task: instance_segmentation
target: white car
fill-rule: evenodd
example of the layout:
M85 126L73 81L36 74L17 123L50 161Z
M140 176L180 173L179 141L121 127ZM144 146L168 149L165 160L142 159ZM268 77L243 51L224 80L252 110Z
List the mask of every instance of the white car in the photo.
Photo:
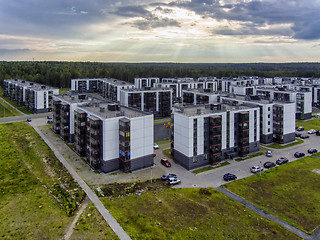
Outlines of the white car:
M171 185L175 185L181 183L181 180L176 177L170 177L167 181L167 183Z
M154 149L159 149L159 147L157 143L154 143Z
M263 168L259 166L254 166L250 168L250 171L253 173L255 173L263 171Z
M308 134L312 134L316 133L316 130L314 129L310 129L308 132Z

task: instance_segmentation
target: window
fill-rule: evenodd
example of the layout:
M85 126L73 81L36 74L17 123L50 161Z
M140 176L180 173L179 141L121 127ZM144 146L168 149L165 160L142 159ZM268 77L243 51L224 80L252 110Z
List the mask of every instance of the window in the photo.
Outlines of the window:
M268 111L272 110L270 109L272 108L268 107Z
M270 125L270 121L268 121L268 125Z
M268 128L268 132L270 132L270 128Z
M272 115L268 114L268 118L270 118L270 116Z
M195 156L193 158L193 163L197 163L198 162L198 158L199 157Z

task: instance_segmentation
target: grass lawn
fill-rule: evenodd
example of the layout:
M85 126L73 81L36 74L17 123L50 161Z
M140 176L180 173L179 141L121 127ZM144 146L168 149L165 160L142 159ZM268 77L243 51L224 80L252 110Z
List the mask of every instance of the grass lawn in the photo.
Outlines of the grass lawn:
M159 146L160 149L164 149L172 147L171 146L171 140L162 140L164 141L160 141L156 142Z
M213 189L205 189L204 194L200 194L199 189L184 189L168 188L170 189L159 191L151 191L145 192L140 195L133 194L122 197L114 197L100 198L104 205L109 209L120 224L132 239L217 239L221 240L226 239L298 239L298 237L280 226L263 218L217 191Z
M222 162L222 163L216 166L207 166L193 171L191 172L197 174L199 173L211 170L217 168L225 166L231 164L228 162Z
M282 149L290 147L303 143L304 141L301 139L296 138L296 141L295 142L284 145L283 145L278 144L274 143L266 146L269 148L280 149Z
M67 216L73 214L84 195L83 191L79 187L73 180L68 172L56 158L50 148L45 144L32 127L25 123L0 124L0 159L1 163L0 174L0 214L1 218L0 225L0 237L4 239L62 239L66 229L73 219Z
M311 157L306 157L262 173L262 176L256 175L224 185L229 190L243 197L247 200L255 204L304 231L310 233L320 225L320 175L311 171L315 169L320 169L320 159Z
M72 89L68 88L62 88L64 89L59 89L59 94L61 95L66 93Z
M263 155L266 153L264 152L260 152L262 151L255 153L249 155L249 156L241 158L240 156L240 158L236 158L235 161L240 162L238 161L243 161L249 159L259 156Z
M4 117L17 116L22 115L14 109L4 102L5 101L0 100L0 117Z
M318 119L314 118L311 119L306 121L298 120L296 120L296 126L300 126L304 127L305 131L307 131L311 129L319 130L320 128L320 121Z
M85 210L80 217L72 234L70 240L97 239L119 239L109 226L95 207L92 203L89 203L89 204Z
M166 149L161 152L169 159L172 159L171 150L172 149Z

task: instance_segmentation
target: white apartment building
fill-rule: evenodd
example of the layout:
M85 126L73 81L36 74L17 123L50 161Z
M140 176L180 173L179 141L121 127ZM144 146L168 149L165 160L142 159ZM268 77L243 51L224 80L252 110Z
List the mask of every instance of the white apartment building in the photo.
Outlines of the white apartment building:
M84 157L89 165L95 169L100 169L104 172L110 172L120 169L125 172L132 171L143 168L153 166L153 115L140 111L118 106L117 104L110 104L106 103L94 104L80 103L75 111L75 150L79 155Z
M193 106L173 108L173 133L174 151L173 149L174 160L187 169L191 169L209 164L216 164L230 157L241 156L245 156L250 153L258 151L260 142L259 134L260 130L260 107L250 107L243 105L234 106L226 104L211 105Z
M135 78L134 81L135 88L140 89L146 87L154 87L155 82L156 83L159 83L160 81L160 79L155 77L151 77L149 78Z
M134 108L139 110L148 112L153 113L155 117L171 117L172 97L172 89L167 89L161 88L163 89L145 87L144 89L124 89L120 91L120 105Z

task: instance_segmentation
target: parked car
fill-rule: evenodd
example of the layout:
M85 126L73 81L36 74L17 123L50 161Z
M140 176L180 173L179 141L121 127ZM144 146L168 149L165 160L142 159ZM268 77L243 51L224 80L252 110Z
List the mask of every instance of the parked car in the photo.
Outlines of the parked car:
M172 177L168 179L167 182L167 183L171 185L175 185L181 183L181 180L176 177Z
M301 135L301 133L297 132L295 132L295 136L298 137L302 136Z
M28 117L27 122L31 122L32 121L30 117L29 119Z
M177 177L176 174L169 173L167 174L162 175L161 179L162 181L166 181L170 178L174 178Z
M305 153L301 152L297 152L293 155L297 158L300 158L305 156Z
M314 129L310 129L308 132L308 134L312 134L316 133L316 130Z
M52 119L52 115L48 115L47 118L47 119L51 120L49 119Z
M305 139L309 138L309 136L304 134L301 134L300 137L301 139Z
M153 157L156 157L156 152L154 152L153 155Z
M267 150L265 154L267 157L272 157L272 151L271 150Z
M53 124L53 121L52 120L48 120L47 123L48 124Z
M313 153L317 153L318 152L317 149L313 148L309 148L311 149L308 149L308 153L313 154Z
M171 163L167 160L169 159L162 158L161 160L161 164L167 167L171 167Z
M159 147L157 143L154 143L154 149L159 149Z
M225 173L227 174L224 174L223 178L225 181L236 180L237 178L237 176L233 174L229 173Z
M259 166L254 166L250 168L250 171L253 173L255 173L263 171L263 168Z
M276 162L277 165L282 165L286 163L288 163L288 159L284 157L280 157Z
M316 132L317 137L318 136L320 136L320 131L318 129Z
M273 162L267 161L269 162L265 162L264 165L265 168L271 168L276 166L277 165Z
M296 129L298 131L303 131L304 129L305 128L301 126Z

